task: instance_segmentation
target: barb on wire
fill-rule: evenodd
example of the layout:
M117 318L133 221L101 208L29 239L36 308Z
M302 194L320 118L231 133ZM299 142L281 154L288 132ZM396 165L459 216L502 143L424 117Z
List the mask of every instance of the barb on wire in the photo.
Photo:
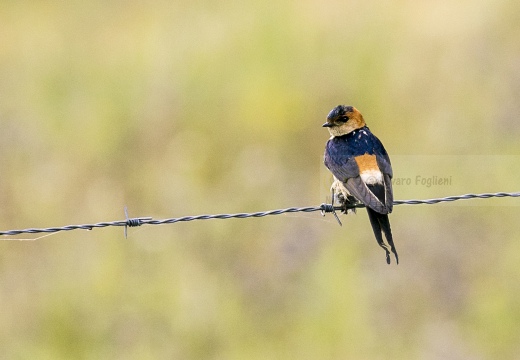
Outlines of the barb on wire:
M343 207L324 203L318 206L304 207L297 207L250 213L221 214L207 215L188 216L158 220L155 220L151 217L147 217L129 218L127 210L125 207L126 219L117 221L78 225L70 225L61 227L41 228L31 228L20 230L16 230L0 231L0 235L16 235L26 233L53 233L61 231L68 231L80 229L87 230L112 226L125 226L125 236L127 227L134 227L144 225L155 225L170 224L197 220L242 218L261 217L273 215L278 215L286 213L307 212L313 212L320 211L324 217L326 213L331 213L335 214L335 211L344 209ZM393 205L407 205L430 204L435 204L443 202L451 202L459 200L477 199L486 199L496 197L520 197L520 192L510 193L501 192L497 193L469 194L439 198L420 200L413 199L409 200L395 200ZM358 203L345 206L348 208L361 208L366 207L362 204Z

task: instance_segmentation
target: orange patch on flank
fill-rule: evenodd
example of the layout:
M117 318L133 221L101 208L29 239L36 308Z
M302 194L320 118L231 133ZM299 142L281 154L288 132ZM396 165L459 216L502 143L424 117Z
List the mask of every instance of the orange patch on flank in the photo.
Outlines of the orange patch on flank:
M355 157L355 160L358 166L360 173L367 171L375 170L379 170L379 168L377 164L376 156L374 155L365 154L360 156Z

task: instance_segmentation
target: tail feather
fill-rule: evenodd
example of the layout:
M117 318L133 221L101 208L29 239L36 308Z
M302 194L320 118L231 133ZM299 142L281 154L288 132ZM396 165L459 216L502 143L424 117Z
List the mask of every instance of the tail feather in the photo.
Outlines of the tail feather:
M369 219L373 229L376 240L379 246L385 250L386 254L386 258L387 264L390 264L390 253L386 244L384 243L382 235L382 231L380 223L378 217L380 214L369 208L367 208L368 216L369 214Z
M399 264L399 260L397 252L394 244L388 215L386 215L380 214L378 218L383 232L385 235L388 244L390 245L392 253L394 254L396 261L397 264Z
M391 231L389 219L387 214L381 214L369 208L367 208L368 215L376 238L377 243L385 250L387 263L390 264L390 253L388 249L388 246L384 243L382 233L384 233L390 249L394 255L396 260L397 264L399 263L397 251L396 251Z

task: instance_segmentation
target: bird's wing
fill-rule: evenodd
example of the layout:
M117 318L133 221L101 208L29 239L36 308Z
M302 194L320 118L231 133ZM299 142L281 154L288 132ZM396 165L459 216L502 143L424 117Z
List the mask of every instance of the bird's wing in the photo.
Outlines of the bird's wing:
M393 192L391 179L391 175L387 174L388 173L383 173L384 177L385 189L385 203L388 209L388 213L391 213L393 209Z
M377 154L376 159L379 168L383 174L387 174L391 178L393 177L393 173L391 165L390 159L384 148L381 143L382 152L384 153L380 154Z
M347 190L357 199L366 205L379 213L386 214L392 211L393 198L391 180L391 167L389 162L383 161L381 167L387 170L379 169L383 174L383 184L366 184L360 176L360 170L354 157L341 157L338 162L338 157L333 158L326 153L325 160L325 164L337 179L341 181Z
M366 206L381 214L386 214L390 212L386 204L386 200L385 196L384 185L380 184L369 185L364 182L360 176L356 176L358 177L349 178L344 184L348 191Z
M393 176L393 173L389 156L381 143L382 152L384 153L376 155L376 160L379 168L383 175L384 187L384 197L382 200L387 208L389 213L391 213L393 209L393 193L392 184L391 180Z
M376 157L377 164L379 168L383 175L384 185L384 199L383 201L388 209L388 213L391 213L393 208L393 193L392 184L391 180L393 176L393 171L391 165L390 159L384 147L377 137L374 136L376 142L376 146L378 150Z
M337 179L344 183L347 179L359 176L360 175L359 168L353 156L346 156L337 154L333 154L325 153L325 165L332 173Z
M392 212L393 202L393 197L391 179L393 174L389 157L385 149L378 139L374 137L375 147L378 153L375 155L375 159L371 156L365 157L366 154L361 156L368 160L367 164L375 171L380 171L382 175L382 183L367 184L363 181L358 162L355 160L360 156L354 156L349 150L348 146L343 143L336 143L332 144L330 140L326 148L325 157L324 161L326 166L338 180L342 182L346 189L355 197L366 205L379 213L386 214Z

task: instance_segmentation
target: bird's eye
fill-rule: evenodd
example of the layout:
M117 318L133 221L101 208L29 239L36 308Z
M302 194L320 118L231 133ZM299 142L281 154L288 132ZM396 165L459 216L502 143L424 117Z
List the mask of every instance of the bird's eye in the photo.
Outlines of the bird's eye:
M343 122L344 123L348 121L349 120L348 116L341 116L338 120L339 122Z

